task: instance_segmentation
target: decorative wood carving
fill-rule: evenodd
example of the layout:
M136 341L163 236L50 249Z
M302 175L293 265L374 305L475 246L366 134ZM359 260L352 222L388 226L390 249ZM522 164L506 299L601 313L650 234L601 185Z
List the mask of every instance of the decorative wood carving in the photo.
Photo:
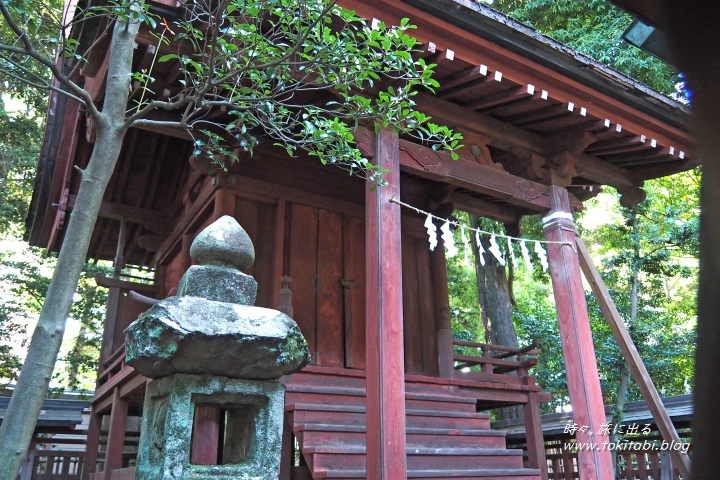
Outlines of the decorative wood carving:
M579 176L582 172L577 165L579 159L587 147L596 141L597 139L591 132L581 132L574 136L553 137L549 142L549 165L551 172L550 183L565 186L569 185L574 177Z
M364 156L371 158L375 157L375 134L366 128L360 126L354 134L356 146Z
M495 162L488 147L490 140L489 138L467 130L461 129L454 129L463 135L463 141L464 147L460 149L457 153L468 159L474 159L478 164L490 167L500 171L505 171L502 165Z
M442 164L442 160L437 151L421 146L416 146L419 148L413 148L401 143L399 148L400 150L401 164L405 165L409 163L415 163L417 167L426 171L431 171L434 167L438 167Z
M421 176L445 182L456 186L461 187L537 211L547 211L549 207L549 201L548 190L546 186L510 174L485 165L481 165L471 160L462 157L455 162L446 152L439 152L401 139L400 144L400 160L401 166Z
M546 159L541 155L518 146L513 146L507 154L503 157L509 165L506 169L510 172L517 175L528 178L530 180L540 182L546 182L548 178L549 173Z

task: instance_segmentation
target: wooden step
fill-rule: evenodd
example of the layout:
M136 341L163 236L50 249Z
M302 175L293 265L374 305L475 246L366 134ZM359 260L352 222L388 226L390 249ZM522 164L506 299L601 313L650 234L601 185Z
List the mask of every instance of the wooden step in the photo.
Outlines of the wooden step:
M292 416L294 424L308 424L312 423L327 424L358 425L366 425L365 406L344 405L293 404L286 407L286 411L292 412ZM422 410L408 409L406 413L406 423L407 427L455 429L456 428L486 430L490 429L490 418L488 414L472 412L446 412L434 410Z
M477 400L460 395L456 386L446 383L417 382L406 384L406 443L408 478L467 480L541 480L539 470L523 469L523 451L506 449L505 432L490 430L490 415L476 412ZM282 380L286 387L286 414L313 479L326 478L354 480L366 478L366 399L365 378L360 375L325 375L326 371L316 372L300 372Z
M435 480L474 480L478 479L487 480L541 480L540 473L537 469L487 469L477 470L454 470L450 472L442 470L409 470L407 473L407 478L431 478ZM314 478L332 478L338 480L362 479L366 478L366 473L365 469L358 469L354 470L339 470L317 471Z
M517 450L478 448L418 448L407 448L407 470L426 470L430 469L452 471L473 470L481 466L485 469L523 469L522 450ZM352 447L339 445L330 447L308 447L307 453L312 454L314 471L347 470L364 469L366 464L365 446Z
M286 388L285 400L287 404L295 404L299 403L308 404L335 405L365 406L366 396L365 390L360 388L310 385L300 385L288 384ZM452 411L475 412L477 400L452 394L417 392L406 392L406 409L427 409L439 411Z
M426 428L409 428L406 434L406 445L412 448L419 447L445 448L460 447L487 448L505 448L505 432L489 430L430 429ZM302 448L318 446L331 446L339 444L358 446L364 446L366 442L366 431L364 426L345 426L308 424L310 425L296 425L294 429Z

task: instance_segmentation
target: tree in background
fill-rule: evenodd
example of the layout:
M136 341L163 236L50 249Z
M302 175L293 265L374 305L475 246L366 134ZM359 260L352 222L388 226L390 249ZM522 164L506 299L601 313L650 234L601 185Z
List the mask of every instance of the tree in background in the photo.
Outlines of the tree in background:
M23 112L11 113L5 111L0 100L0 238L5 238L9 235L18 236L23 222L27 213L28 201L31 195L37 162L43 132L39 122L34 118Z
M592 248L602 275L620 312L626 320L632 337L657 387L664 396L687 393L693 370L695 305L695 281L697 273L697 244L699 171L689 171L670 177L650 181L646 183L647 198L637 209L635 214L619 205L616 194L611 188L603 194L611 206L599 206L599 199L587 201L586 210L579 218L578 225L583 237ZM520 345L537 340L542 353L533 372L543 389L553 394L552 402L541 407L548 413L569 404L561 343L552 291L547 273L536 267L531 273L522 267L512 272L513 319ZM483 323L473 259L466 263L463 254L448 259L449 290L454 333L458 339L489 342ZM588 293L587 299L604 399L607 404L641 399L639 390L626 374L626 386L621 388L624 361L610 329L592 294ZM524 217L522 237L542 239L539 217ZM583 228L584 216L586 224L597 223L593 217L608 210L615 212L598 225ZM465 213L455 212L460 221L469 222ZM621 418L623 405L616 405L617 419ZM461 235L456 232L456 244L462 245Z
M622 40L622 34L632 22L632 16L605 0L494 0L491 7L502 12L552 38L667 95L677 92L676 86L680 80L678 73L672 66Z
M0 306L0 338L4 341L0 349L0 382L6 384L17 379L17 375L22 365L22 359L17 350L25 345L16 345L15 351L10 340L25 332L25 326L35 323L40 312L50 281L50 274L56 261L55 257L46 257L43 249L29 247L21 252L0 252L0 283L6 293ZM76 291L77 300L73 304L69 317L78 327L78 334L66 342L66 354L60 358L62 368L55 369L54 378L61 386L57 390L88 390L94 387L108 290L97 286L94 280L94 274L109 274L112 270L105 266L86 264Z
M641 354L649 360L648 368L654 378L663 378L661 382L667 393L684 393L692 373L692 361L694 340L692 325L695 318L695 291L697 286L693 280L697 276L698 232L698 191L699 175L697 170L676 175L671 180L665 179L649 182L646 187L648 198L634 209L616 207L623 221L601 227L589 234L598 246L597 254L603 256L603 275L626 322L631 335ZM629 370L622 358L608 360L615 368L608 371L617 377L612 382L618 386L614 396L616 423L622 419L625 399L631 379ZM592 308L598 308L593 301Z
M582 228L583 217L578 222L582 235L600 261L598 267L658 390L665 395L686 394L693 370L695 303L695 281L697 277L698 171L691 171L647 182L648 198L638 206L636 213L622 207L613 199L610 203L615 215L599 225L591 228ZM538 383L553 394L553 403L544 407L549 412L568 403L564 366L554 304L548 282L540 277L530 278L524 271L516 272L513 289L516 300L515 321L520 341L539 340L542 352L539 364L534 370ZM631 401L641 399L640 392L625 372L624 361L610 329L592 294L588 293L587 301L605 404L615 404L617 419L621 418L625 398ZM587 201L586 217L598 213L597 200ZM616 195L610 190L604 195Z

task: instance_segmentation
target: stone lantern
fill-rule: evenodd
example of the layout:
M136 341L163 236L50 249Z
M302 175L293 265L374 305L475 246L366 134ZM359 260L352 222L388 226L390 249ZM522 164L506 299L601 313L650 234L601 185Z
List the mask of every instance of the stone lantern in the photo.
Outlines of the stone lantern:
M136 474L137 480L203 479L226 480L232 479L276 480L279 474L284 403L284 387L276 379L301 369L309 360L307 344L295 322L280 311L253 306L258 288L254 278L243 273L254 262L254 248L247 234L232 217L224 216L202 231L193 242L190 253L195 264L181 278L177 296L165 299L153 306L126 329L126 362L145 376L154 379L147 387ZM214 428L201 430L199 413L216 411ZM209 449L213 458L196 461L200 449Z

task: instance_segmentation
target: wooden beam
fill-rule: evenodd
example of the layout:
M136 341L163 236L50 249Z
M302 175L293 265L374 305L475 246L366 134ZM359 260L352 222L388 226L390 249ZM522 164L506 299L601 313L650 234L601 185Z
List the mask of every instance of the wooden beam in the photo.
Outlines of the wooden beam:
M576 436L577 443L601 445L608 440L608 435L600 435L601 425L606 423L603 400L581 275L578 256L574 248L576 234L569 203L569 196L565 188L554 185L550 187L552 208L550 214L543 219L543 231L548 241L565 243L547 243L547 249L562 344L568 388L573 412L574 423L588 427L586 431L578 430ZM578 463L581 480L614 480L614 472L611 451L604 449L578 451Z
M99 286L106 288L115 288L147 293L154 294L158 293L160 289L158 285L154 284L140 284L142 283L124 281L116 278L106 277L100 274L95 274L94 279Z
M285 236L287 201L282 198L278 200L276 211L274 239L273 240L273 271L271 293L271 298L278 301L281 289L281 278L287 273L283 271L284 267Z
M437 151L403 140L400 144L400 163L403 168L417 175L439 181L469 189L504 201L540 212L546 211L550 209L548 187L544 185L512 175L506 172L462 158L455 161L446 152Z
M235 216L235 209L236 199L234 191L224 188L219 188L215 191L214 200L214 205L213 218L218 219L224 215Z
M86 439L86 443L83 473L86 474L95 473L97 468L97 460L99 449L101 431L102 415L97 413L95 406L92 405Z
M643 135L628 136L604 141L598 141L588 147L587 153L591 155L603 155L619 153L623 153L640 149L644 149L648 147L647 142L648 139Z
M135 207L114 202L103 201L101 205L98 217L119 220L125 219L127 222L139 224L163 230L167 229L167 217L164 213L151 209ZM68 209L72 209L76 201L77 195L69 195L68 200Z
M437 93L441 93L459 85L463 84L485 77L488 73L488 69L486 65L480 64L467 69L452 75L442 80L440 87L435 89Z
M578 157L576 164L576 169L581 177L588 179L601 185L608 185L618 189L624 189L638 187L642 185L642 181L635 179L633 173L626 169L586 154L583 154Z
M434 301L435 309L434 315L436 331L437 358L438 364L438 373L441 378L452 378L454 374L453 348L449 304L449 297L447 273L447 268L444 249L441 244L430 253L430 271L433 284Z
M367 402L367 480L393 480L406 478L405 399L401 239L401 215L400 206L389 201L392 196L399 198L400 175L399 138L390 129L384 128L377 134L375 162L383 169L389 170L386 179L390 185L366 193L366 274Z
M524 128L530 128L537 125L570 115L575 111L575 105L571 102L562 104L549 106L549 107L537 111L504 118L506 122L517 127Z
M483 76L479 76L474 80L468 81L470 82L460 84L454 87L446 89L438 94L439 97L444 99L456 97L473 90L477 87L488 82L496 82L500 83L502 80L502 74L499 70Z
M503 105L530 97L534 95L536 91L534 86L531 84L513 88L512 88L465 104L465 108L472 110L482 110Z
M221 421L221 410L218 406L204 405L195 405L195 410L193 419L190 456L191 454L191 464L198 465L217 465L220 463L218 458L220 439Z
M454 204L455 209L480 216L480 217L487 218L503 223L512 223L517 222L518 218L517 212L492 202L474 197L469 195L456 192L452 192L447 200Z
M456 128L462 128L484 136L490 139L490 145L508 151L514 146L518 146L535 153L544 154L546 149L544 139L540 136L515 127L507 123L476 112L472 112L460 106L424 93L418 93L414 98L417 103L418 110L432 116L434 122Z
M680 445L682 442L668 414L622 318L617 309L603 280L593 263L585 244L580 237L576 237L576 241L581 268L596 298L629 368L637 384L663 438L666 442ZM689 478L691 461L688 455L679 450L670 449L674 464L684 478Z

